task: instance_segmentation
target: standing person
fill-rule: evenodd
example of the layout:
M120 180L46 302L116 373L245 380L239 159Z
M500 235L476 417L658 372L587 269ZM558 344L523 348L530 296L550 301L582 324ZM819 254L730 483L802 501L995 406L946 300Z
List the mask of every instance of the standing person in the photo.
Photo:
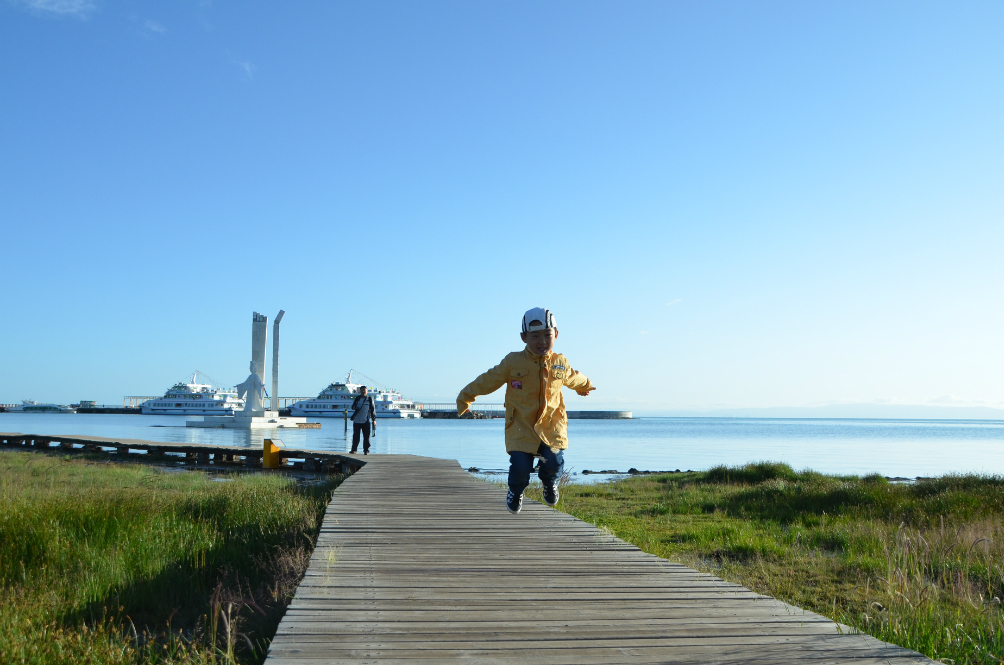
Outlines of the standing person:
M554 317L549 310L537 307L527 311L523 316L521 338L526 345L523 350L507 354L500 363L477 378L462 390L457 399L458 415L463 415L479 395L488 395L505 384L505 441L510 460L506 506L510 513L517 514L521 511L523 493L528 485L535 456L541 458L538 474L543 486L543 497L546 504L553 507L558 501L558 482L564 466L563 452L567 447L567 417L561 387L568 387L585 397L595 388L586 376L574 370L565 356L552 352L558 335Z
M352 416L353 428L353 433L351 453L357 453L361 432L363 436L363 455L368 454L370 447L371 422L375 437L375 426L376 410L374 401L372 396L367 394L367 386L361 386L359 395L353 400L352 407L354 411Z

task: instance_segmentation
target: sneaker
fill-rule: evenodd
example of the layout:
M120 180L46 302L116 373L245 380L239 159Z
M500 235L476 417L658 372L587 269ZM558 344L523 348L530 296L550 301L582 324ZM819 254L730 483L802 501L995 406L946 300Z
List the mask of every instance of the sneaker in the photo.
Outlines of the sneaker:
M512 490L509 490L506 501L506 507L511 514L518 514L521 510L523 497L521 493L518 497Z
M548 484L543 487L543 498L545 503L550 507L554 507L557 503L559 499L558 483L551 483L553 484Z

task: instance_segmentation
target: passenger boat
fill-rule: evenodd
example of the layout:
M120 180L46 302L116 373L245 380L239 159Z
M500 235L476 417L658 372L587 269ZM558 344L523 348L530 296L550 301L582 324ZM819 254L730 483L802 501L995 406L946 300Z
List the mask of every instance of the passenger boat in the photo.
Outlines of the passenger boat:
M49 404L41 404L33 400L23 400L21 405L8 409L8 412L19 413L76 413L76 409L69 405Z
M163 397L147 400L141 404L141 413L145 415L231 415L244 408L244 400L239 398L235 389L224 389L215 387L213 380L203 374L204 379L208 379L209 383L200 383L197 376L202 373L195 370L189 382L179 382L166 391Z
M356 370L351 370L343 382L332 383L314 399L298 401L289 407L291 416L326 417L335 417L344 418L347 410L351 414L353 400L359 395L359 389L364 385L351 381ZM405 399L398 391L382 387L373 387L367 386L368 392L374 398L377 418L421 418L421 410L412 400Z

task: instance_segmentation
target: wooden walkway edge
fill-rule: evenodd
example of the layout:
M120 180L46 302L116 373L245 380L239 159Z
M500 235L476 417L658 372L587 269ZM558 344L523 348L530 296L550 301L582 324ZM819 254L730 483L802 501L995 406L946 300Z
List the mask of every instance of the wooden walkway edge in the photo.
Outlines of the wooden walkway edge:
M454 461L405 455L370 455L364 467L340 486L328 507L312 560L269 650L267 665L311 665L351 663L431 664L435 662L526 663L585 665L604 663L875 663L933 663L922 655L840 627L831 620L649 554L578 519L527 500L520 515L511 515L504 509L505 490L471 477Z
M184 456L184 461L198 466L226 467L232 469L235 464L251 468L261 468L263 451L259 448L210 444L167 442L73 434L68 435L52 434L33 434L0 432L0 448L48 451L56 444L61 452L97 454L110 451L120 460L130 459L130 454L135 455L134 461L167 460L167 456ZM283 465L289 460L303 460L295 466L309 472L347 473L359 469L365 463L357 456L338 452L283 448L279 459Z

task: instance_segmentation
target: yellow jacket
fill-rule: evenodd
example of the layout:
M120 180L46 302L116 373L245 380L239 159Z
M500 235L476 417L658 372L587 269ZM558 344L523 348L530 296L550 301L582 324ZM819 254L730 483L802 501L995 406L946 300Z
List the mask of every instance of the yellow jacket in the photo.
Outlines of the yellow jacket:
M457 399L458 414L463 415L479 395L487 395L506 384L505 403L505 439L507 452L521 451L535 455L542 441L555 451L567 449L567 418L561 387L566 386L577 391L588 391L593 387L588 377L572 369L565 355L552 352L540 357L527 349L507 355L500 363L477 378L462 390Z

